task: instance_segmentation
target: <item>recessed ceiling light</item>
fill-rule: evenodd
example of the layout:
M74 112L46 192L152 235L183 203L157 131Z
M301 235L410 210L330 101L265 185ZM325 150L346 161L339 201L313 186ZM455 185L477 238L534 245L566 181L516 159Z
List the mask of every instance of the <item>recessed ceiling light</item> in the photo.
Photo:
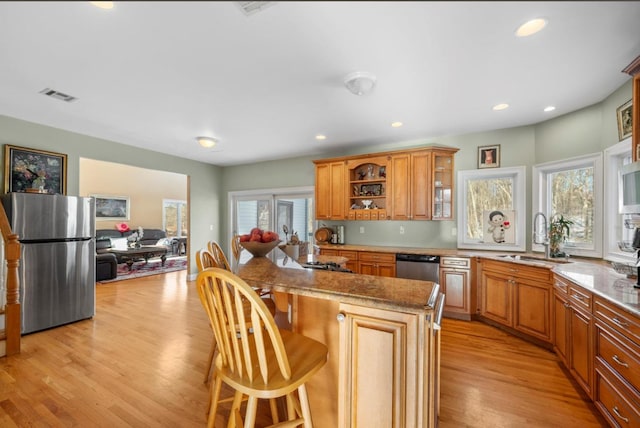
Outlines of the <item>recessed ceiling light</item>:
M523 24L517 29L515 33L517 37L527 37L532 35L542 30L547 24L547 20L541 18L537 18L529 21Z
M395 128L402 127L403 125L403 123L398 121L391 123L391 126Z
M325 135L319 134L315 136L315 139L319 141L326 140L327 137Z
M114 3L111 1L92 1L91 4L99 8L108 10L113 8L114 7Z
M495 111L505 110L505 109L509 108L509 104L503 103L502 103L494 106L493 109Z
M196 139L199 144L203 147L206 148L210 148L214 147L217 143L217 140L213 138L209 137L197 137Z
M544 108L544 112L550 112L555 110L557 108L554 106L548 106Z

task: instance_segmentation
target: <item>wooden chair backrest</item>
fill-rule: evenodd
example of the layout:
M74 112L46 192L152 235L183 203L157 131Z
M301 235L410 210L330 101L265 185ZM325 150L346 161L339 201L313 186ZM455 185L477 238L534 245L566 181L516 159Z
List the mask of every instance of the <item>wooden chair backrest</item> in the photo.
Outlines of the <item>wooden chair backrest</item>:
M222 249L217 242L213 241L209 241L207 245L208 250L216 261L219 267L230 271L232 270L227 258L224 253Z
M235 263L239 262L241 252L242 252L243 248L240 244L240 235L235 235L232 239L231 243L232 253Z
M207 268L214 267L219 267L223 268L208 250L198 250L196 253L196 263L198 272L200 272Z
M218 268L207 268L198 274L196 282L200 299L209 317L221 357L223 366L237 375L248 380L253 380L260 376L266 385L270 377L269 373L278 370L284 379L291 379L291 370L282 339L273 317L265 304L255 291L240 278L228 271Z

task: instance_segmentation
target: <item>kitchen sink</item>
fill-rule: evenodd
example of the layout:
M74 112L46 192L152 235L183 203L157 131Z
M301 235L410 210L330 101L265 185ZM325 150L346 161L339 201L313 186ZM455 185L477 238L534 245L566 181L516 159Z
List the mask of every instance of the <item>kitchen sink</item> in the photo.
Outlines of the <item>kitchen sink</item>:
M544 263L552 263L561 264L570 263L570 261L564 258L548 258L532 256L507 255L506 255L498 256L501 258L513 261L529 262Z

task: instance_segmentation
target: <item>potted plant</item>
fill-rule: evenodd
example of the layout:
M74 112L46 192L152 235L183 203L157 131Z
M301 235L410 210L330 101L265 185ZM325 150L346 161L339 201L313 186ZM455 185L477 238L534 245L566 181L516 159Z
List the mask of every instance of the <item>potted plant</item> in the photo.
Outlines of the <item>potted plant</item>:
M555 215L551 220L549 227L549 234L550 256L553 257L565 257L566 255L562 250L563 244L570 235L570 226L573 225L573 221L565 219L563 215Z

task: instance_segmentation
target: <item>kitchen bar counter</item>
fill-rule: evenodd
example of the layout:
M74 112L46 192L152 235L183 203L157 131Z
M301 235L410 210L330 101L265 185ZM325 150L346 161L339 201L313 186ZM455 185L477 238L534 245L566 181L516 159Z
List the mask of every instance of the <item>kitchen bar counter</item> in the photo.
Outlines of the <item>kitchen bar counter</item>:
M274 264L270 259L264 257L252 258L239 266L238 275L250 285L261 288L267 288L286 293L324 299L331 299L346 303L361 305L384 309L417 312L429 312L433 310L437 297L439 286L433 282L355 274L302 268L297 262L289 261L284 265L281 260L279 265Z

